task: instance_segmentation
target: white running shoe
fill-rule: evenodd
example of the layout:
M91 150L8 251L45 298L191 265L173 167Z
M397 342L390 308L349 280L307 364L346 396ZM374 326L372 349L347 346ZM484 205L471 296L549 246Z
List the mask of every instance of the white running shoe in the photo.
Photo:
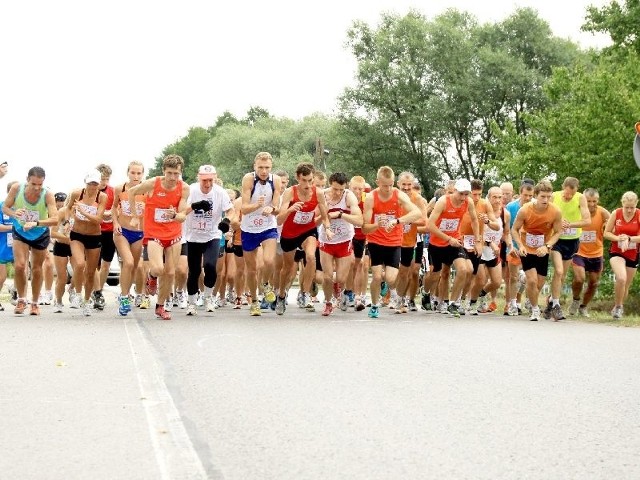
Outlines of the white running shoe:
M189 316L193 316L197 315L197 311L196 306L195 304L188 304L186 311L186 315Z
M208 312L214 312L216 308L215 305L215 303L213 297L209 296L205 299L205 310Z

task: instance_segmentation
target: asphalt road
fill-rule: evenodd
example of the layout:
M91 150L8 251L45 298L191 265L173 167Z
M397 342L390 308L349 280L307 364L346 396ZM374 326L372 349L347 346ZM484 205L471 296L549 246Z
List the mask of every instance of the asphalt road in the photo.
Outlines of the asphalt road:
M475 479L640 479L640 330L574 322L529 322L527 317L478 316L455 319L423 312L395 315L385 308L377 320L368 319L365 312L337 312L328 317L298 309L293 301L282 318L269 311L261 317L250 317L248 311L223 308L191 318L175 308L173 321L155 320L152 311L138 311L126 318L117 317L114 293L109 294L108 309L88 318L73 310L57 315L45 306L40 317L16 317L11 311L0 312L0 479L201 479L413 479L436 478Z

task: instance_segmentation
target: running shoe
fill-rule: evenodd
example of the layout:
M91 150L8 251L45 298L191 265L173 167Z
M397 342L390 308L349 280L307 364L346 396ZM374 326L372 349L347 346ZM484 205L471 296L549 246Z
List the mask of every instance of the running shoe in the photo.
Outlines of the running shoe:
M171 313L165 310L165 309L163 305L158 305L155 310L155 314L156 318L158 318L162 320L170 320L171 318Z

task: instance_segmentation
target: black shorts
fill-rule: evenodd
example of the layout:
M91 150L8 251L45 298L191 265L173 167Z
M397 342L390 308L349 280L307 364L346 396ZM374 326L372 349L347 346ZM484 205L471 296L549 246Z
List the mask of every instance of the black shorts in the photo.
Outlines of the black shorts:
M116 249L113 237L113 230L108 232L101 232L101 252L100 257L101 261L112 262L115 254Z
M428 251L429 259L429 263L432 267L431 272L438 272L442 269L442 265L451 266L455 260L459 258L466 259L468 258L465 249L461 247L456 247L450 246L442 247L429 244Z
M72 231L70 233L70 241L76 241L81 242L86 249L94 249L101 248L101 235L92 235L84 234Z
M415 247L401 247L400 252L400 265L406 267L410 267L414 261Z
M234 243L233 248L233 252L236 257L243 257L243 250L241 245L235 245Z
M54 256L63 257L71 257L71 252L70 245L65 243L63 243L56 241L53 245L53 252L52 252Z
M187 256L188 249L187 242L183 243L182 243L181 247L180 256ZM148 261L148 258L147 259Z
M368 245L371 267L375 266L382 265L398 269L400 264L401 247L384 246L372 243L369 243Z
M579 239L561 239L553 246L552 251L556 251L560 252L563 261L571 260L572 258L577 252L579 248Z
M468 251L467 249L466 253L467 257L471 262L473 267L473 275L477 274L480 262L480 258L475 251Z
M310 237L318 238L318 233L316 228L313 228L296 237L292 238L287 238L281 237L280 241L280 245L283 252L289 252L301 247L305 240Z
M480 264L482 264L486 266L488 268L493 268L499 265L499 261L498 257L497 257L490 260L480 260Z
M536 269L538 275L541 276L546 277L548 272L549 255L548 254L544 256L540 257L534 254L529 253L528 255L521 257L522 266L522 270L525 272L531 269Z
M363 258L365 250L366 240L367 239L354 239L356 238L352 239L352 243L354 255L354 257L359 259Z
M501 239L499 257L502 264L502 265L506 266L507 264L507 256L506 258L507 245L505 241Z
M628 268L637 269L639 264L640 257L638 257L634 260L630 260L622 255L618 253L609 252L610 254L610 258L616 257L620 257L625 259L625 264L626 268Z
M416 246L414 252L414 263L421 264L422 264L422 260L424 253L424 243L425 242L421 241L416 244Z
M602 272L604 264L604 260L602 256L600 257L591 258L578 255L575 255L572 260L573 265L579 267L584 268L585 272L594 273L598 273Z
M39 238L32 240L26 239L16 232L15 228L13 228L12 233L13 239L21 242L26 244L30 247L37 250L46 250L50 243L50 233L48 228Z

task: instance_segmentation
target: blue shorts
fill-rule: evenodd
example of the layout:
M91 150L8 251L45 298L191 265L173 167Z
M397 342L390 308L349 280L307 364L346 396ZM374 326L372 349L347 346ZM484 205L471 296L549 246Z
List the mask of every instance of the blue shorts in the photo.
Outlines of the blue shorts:
M130 245L131 245L143 239L144 232L140 231L135 231L124 228L121 228L123 237L127 240Z
M250 252L258 248L263 241L271 239L277 240L278 236L277 228L273 228L257 233L253 233L241 231L241 238L242 248L244 252Z

